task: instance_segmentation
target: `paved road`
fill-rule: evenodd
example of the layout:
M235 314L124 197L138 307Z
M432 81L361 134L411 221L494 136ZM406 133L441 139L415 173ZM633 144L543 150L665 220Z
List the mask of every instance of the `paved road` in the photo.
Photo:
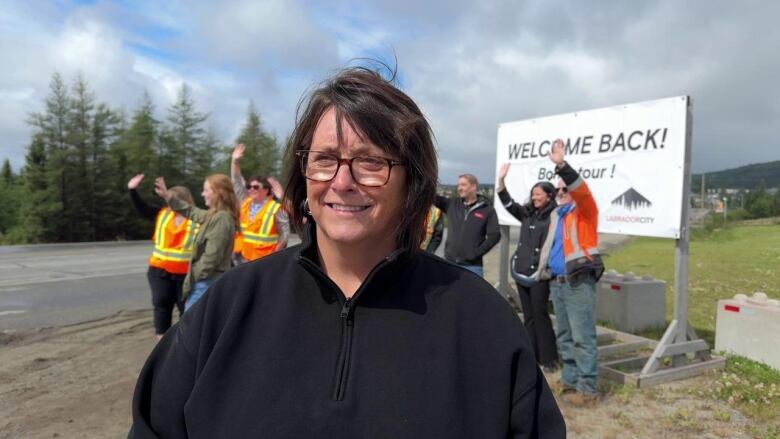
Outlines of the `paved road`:
M151 242L147 241L123 242L42 245L21 247L13 246L0 247L0 331L66 325L101 318L123 310L147 309L151 307L149 288L146 280L147 260L152 248ZM492 284L497 284L500 246L496 246L485 258L486 277ZM602 235L602 242L607 248L612 244L622 245L627 238L619 235ZM519 229L512 228L510 251L514 251ZM291 245L299 242L297 236L292 236ZM437 253L443 255L444 242Z
M151 308L151 299L145 273L148 267L148 258L152 250L152 244L148 241L116 242L0 247L0 331L67 325L105 317L119 311ZM298 237L292 236L291 245L299 242Z
M123 309L141 309L150 307L149 293L145 275L148 257L151 251L151 242L143 242L46 245L22 247L0 247L0 330L56 326L71 324L107 316Z

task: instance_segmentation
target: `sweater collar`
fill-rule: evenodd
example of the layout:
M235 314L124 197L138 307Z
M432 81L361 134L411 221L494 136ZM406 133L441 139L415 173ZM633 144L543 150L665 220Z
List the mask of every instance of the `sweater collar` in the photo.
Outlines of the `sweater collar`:
M391 283L393 278L399 274L408 264L412 256L417 250L408 251L410 250L403 248L394 251L375 266L361 285L352 299L353 303L357 300L358 296L370 285L381 285ZM301 237L302 241L301 247L296 254L296 258L304 267L307 271L337 287L324 272L320 263L316 238L316 225L313 221L309 221L305 226Z

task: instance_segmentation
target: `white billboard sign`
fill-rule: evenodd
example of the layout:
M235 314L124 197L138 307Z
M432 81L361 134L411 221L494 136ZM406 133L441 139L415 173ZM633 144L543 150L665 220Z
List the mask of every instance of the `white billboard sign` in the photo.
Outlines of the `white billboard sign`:
M555 167L548 157L552 141L560 137L566 144L566 160L585 179L596 199L599 209L599 232L672 238L680 238L688 96L670 98L501 124L498 129L496 175L502 163L511 162L511 168L505 180L507 189L516 202L523 203L528 201L532 186L539 181L556 181ZM501 225L520 225L519 221L506 211L496 196L495 205Z

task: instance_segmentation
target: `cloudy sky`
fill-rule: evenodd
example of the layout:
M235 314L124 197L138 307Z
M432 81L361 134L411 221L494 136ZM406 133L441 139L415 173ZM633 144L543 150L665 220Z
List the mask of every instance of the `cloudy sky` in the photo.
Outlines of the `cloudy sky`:
M473 172L483 181L493 181L497 126L504 122L687 94L694 98L693 171L703 172L780 159L777 143L780 114L780 26L780 1L657 1L635 2L520 0L437 0L321 1L317 0L157 1L150 0L78 1L5 0L0 17L0 135L0 159L8 157L17 170L22 164L31 131L26 122L28 113L41 110L53 72L59 71L69 83L81 71L100 100L131 112L147 89L162 119L183 81L192 87L199 110L210 113L210 123L226 144L232 143L244 121L249 100L253 100L267 128L283 138L291 128L296 104L306 89L355 57L396 58L403 89L417 101L431 122L438 144L442 183L452 183L460 173Z

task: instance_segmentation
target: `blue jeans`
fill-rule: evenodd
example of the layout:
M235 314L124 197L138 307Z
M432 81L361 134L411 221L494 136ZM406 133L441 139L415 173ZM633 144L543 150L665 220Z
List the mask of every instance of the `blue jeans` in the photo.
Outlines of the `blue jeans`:
M189 310L205 293L215 280L212 279L206 279L199 281L195 282L189 295L186 300L185 307L185 311Z
M598 356L596 326L596 290L594 281L588 280L576 286L572 286L568 283L549 282L556 318L556 337L563 364L562 375L562 381L564 385L574 387L578 392L586 394L597 394L597 383L598 369L597 362Z
M480 277L484 277L484 273L483 266L477 265L459 265L462 267L480 276Z

